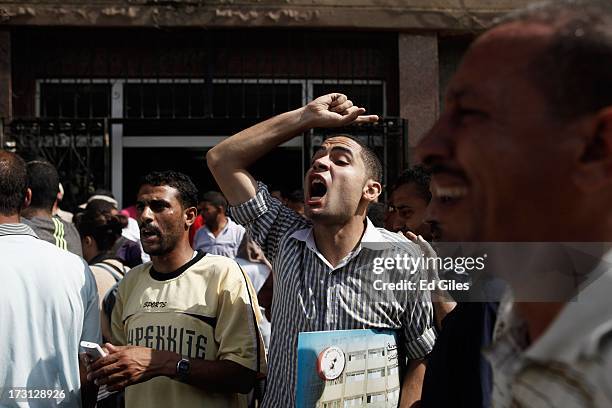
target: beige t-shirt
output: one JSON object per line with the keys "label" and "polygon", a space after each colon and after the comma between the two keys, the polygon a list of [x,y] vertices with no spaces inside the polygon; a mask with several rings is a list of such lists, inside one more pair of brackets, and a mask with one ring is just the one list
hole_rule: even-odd
{"label": "beige t-shirt", "polygon": [[[173,273],[161,274],[151,270],[151,262],[134,268],[120,283],[112,318],[112,330],[114,343],[122,345],[136,345],[175,352],[190,359],[229,360],[255,371],[266,373],[265,352],[257,324],[261,317],[254,290],[236,262],[228,258],[199,252],[192,260]],[[246,407],[246,396],[241,394],[211,393],[167,377],[156,377],[146,382],[128,387],[126,391],[126,407],[221,407]]]}

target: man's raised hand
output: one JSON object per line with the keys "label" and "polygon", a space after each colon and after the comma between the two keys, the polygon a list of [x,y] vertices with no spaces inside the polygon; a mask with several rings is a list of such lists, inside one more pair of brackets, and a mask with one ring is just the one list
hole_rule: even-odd
{"label": "man's raised hand", "polygon": [[357,107],[353,105],[352,101],[348,99],[346,95],[338,93],[332,93],[317,98],[304,107],[304,112],[302,118],[308,125],[309,128],[328,128],[345,126],[352,123],[370,123],[375,122],[379,119],[377,115],[362,115],[366,112],[365,108]]}

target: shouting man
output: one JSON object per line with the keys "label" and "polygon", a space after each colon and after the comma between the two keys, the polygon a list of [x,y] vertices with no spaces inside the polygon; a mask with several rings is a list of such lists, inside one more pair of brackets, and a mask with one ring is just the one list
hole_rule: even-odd
{"label": "shouting man", "polygon": [[417,257],[420,250],[401,236],[374,227],[366,216],[368,206],[380,195],[382,167],[374,152],[348,135],[328,138],[315,153],[305,177],[305,219],[272,197],[264,184],[256,182],[246,169],[258,159],[277,146],[314,127],[338,127],[353,123],[375,122],[378,118],[374,115],[362,116],[366,109],[355,107],[345,95],[335,93],[319,97],[302,108],[279,115],[232,136],[209,151],[207,155],[208,165],[229,202],[235,220],[245,225],[273,265],[274,276],[273,315],[274,328],[270,348],[270,372],[263,407],[291,407],[295,405],[297,342],[299,332],[351,329],[382,328],[397,330],[409,364],[403,381],[401,397],[402,406],[408,407],[420,398],[424,364],[422,360],[430,351],[436,338],[432,326],[432,308],[428,292],[403,292],[401,301],[366,302],[367,290],[371,289],[373,257],[381,253],[370,249],[366,243],[399,243]]}

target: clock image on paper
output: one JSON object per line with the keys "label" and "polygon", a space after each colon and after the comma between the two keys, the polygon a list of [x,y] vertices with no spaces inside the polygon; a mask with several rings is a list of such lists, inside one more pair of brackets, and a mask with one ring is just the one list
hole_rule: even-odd
{"label": "clock image on paper", "polygon": [[333,380],[339,377],[342,373],[345,367],[346,362],[344,352],[338,346],[332,346],[326,348],[320,352],[317,361],[317,369],[319,377],[324,380]]}

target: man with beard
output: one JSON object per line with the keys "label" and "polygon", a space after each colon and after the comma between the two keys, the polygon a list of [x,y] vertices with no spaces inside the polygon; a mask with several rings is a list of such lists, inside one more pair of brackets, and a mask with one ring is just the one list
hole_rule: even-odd
{"label": "man with beard", "polygon": [[245,235],[245,229],[226,216],[227,205],[227,201],[223,195],[216,191],[209,191],[203,195],[200,202],[205,225],[196,232],[194,240],[194,248],[203,250],[207,253],[226,256],[233,259],[237,256],[238,250]]}
{"label": "man with beard", "polygon": [[111,391],[126,388],[126,407],[246,407],[246,395],[253,386],[256,374],[265,371],[263,348],[257,326],[260,315],[256,298],[248,281],[236,263],[228,258],[194,251],[188,241],[189,228],[196,216],[197,191],[190,178],[176,171],[149,173],[141,183],[137,200],[137,206],[143,249],[152,257],[152,262],[134,268],[120,282],[111,321],[114,344],[105,344],[108,355],[94,362],[89,368],[89,376]]}
{"label": "man with beard", "polygon": [[430,351],[435,340],[435,332],[432,326],[432,308],[428,291],[403,291],[394,298],[367,299],[373,295],[372,282],[376,275],[372,271],[372,261],[382,253],[373,249],[376,245],[405,249],[410,256],[420,257],[420,249],[402,236],[373,226],[366,216],[367,208],[381,193],[382,166],[373,151],[355,139],[341,135],[326,139],[313,156],[311,166],[305,176],[305,219],[272,197],[264,183],[257,183],[246,169],[257,160],[279,145],[314,127],[337,127],[355,123],[373,122],[378,119],[375,115],[363,116],[365,109],[356,107],[344,94],[333,93],[318,98],[303,107],[277,116],[245,130],[227,139],[207,152],[207,162],[218,184],[232,206],[231,214],[236,221],[246,226],[254,240],[260,245],[274,268],[273,322],[274,328],[270,342],[270,370],[263,408],[295,406],[297,341],[300,332],[374,328],[395,330],[399,338],[398,347],[404,351],[402,357],[409,362],[401,387],[401,407],[410,407],[420,396],[424,364],[422,360]]}
{"label": "man with beard", "polygon": [[607,2],[555,1],[515,14],[485,33],[473,43],[448,87],[445,111],[417,148],[418,157],[432,172],[432,193],[442,202],[437,210],[446,229],[452,230],[454,224],[467,226],[462,237],[463,241],[512,243],[488,247],[513,257],[489,256],[488,263],[495,262],[493,270],[509,283],[514,300],[500,306],[494,342],[488,353],[493,369],[493,407],[612,407],[612,269],[610,265],[612,234],[612,76],[612,6]]}
{"label": "man with beard", "polygon": [[387,205],[387,211],[385,215],[385,228],[391,231],[410,231],[417,235],[422,235],[426,240],[431,241],[431,235],[429,225],[426,221],[426,213],[427,207],[431,199],[431,194],[429,190],[430,175],[420,166],[415,166],[402,172],[391,188]]}

